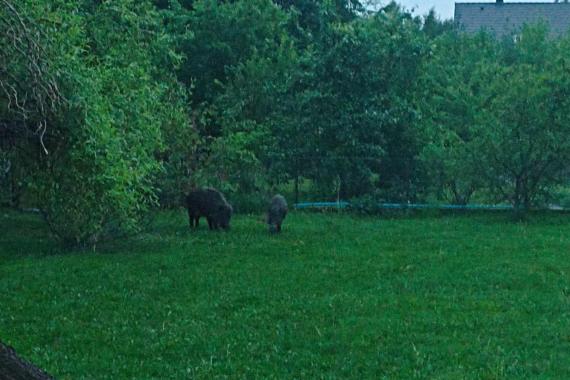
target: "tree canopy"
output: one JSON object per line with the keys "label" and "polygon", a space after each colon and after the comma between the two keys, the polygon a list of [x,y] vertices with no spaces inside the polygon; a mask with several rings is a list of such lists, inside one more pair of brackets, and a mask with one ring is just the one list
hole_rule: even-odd
{"label": "tree canopy", "polygon": [[570,149],[569,99],[569,38],[551,39],[545,25],[526,26],[519,35],[499,40],[488,34],[465,35],[455,30],[451,22],[439,20],[433,12],[418,18],[393,3],[371,12],[360,0],[310,0],[170,0],[140,1],[2,0],[0,6],[0,192],[2,202],[14,207],[38,207],[56,237],[66,244],[91,246],[104,239],[141,230],[145,215],[154,207],[178,207],[181,195],[192,187],[212,185],[229,194],[238,211],[251,210],[276,189],[308,183],[313,194],[321,199],[368,197],[376,201],[418,202],[506,202],[521,210],[548,204],[557,190],[568,185]]}

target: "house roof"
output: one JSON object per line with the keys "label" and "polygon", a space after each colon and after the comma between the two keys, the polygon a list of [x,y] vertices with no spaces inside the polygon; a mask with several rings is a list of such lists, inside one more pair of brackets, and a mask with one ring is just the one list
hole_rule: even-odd
{"label": "house roof", "polygon": [[512,33],[519,29],[525,24],[529,24],[544,21],[549,24],[550,30],[552,34],[559,36],[567,32],[570,28],[570,3],[455,3],[455,22],[466,32],[471,33],[475,33],[482,29],[485,29],[499,36]]}

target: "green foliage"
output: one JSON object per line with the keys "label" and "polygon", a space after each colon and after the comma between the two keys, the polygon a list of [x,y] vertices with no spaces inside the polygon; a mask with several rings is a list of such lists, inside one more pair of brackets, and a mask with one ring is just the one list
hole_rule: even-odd
{"label": "green foliage", "polygon": [[425,64],[420,102],[424,115],[422,127],[427,142],[421,156],[436,192],[448,197],[455,203],[467,203],[476,190],[484,190],[494,202],[510,202],[518,210],[543,205],[556,185],[567,181],[570,127],[568,119],[569,103],[564,95],[569,90],[566,69],[568,40],[553,40],[548,37],[548,32],[544,25],[526,26],[516,40],[508,39],[497,41],[490,36],[482,34],[473,37],[449,33],[434,41],[433,55]]}
{"label": "green foliage", "polygon": [[[251,142],[249,148],[263,168],[255,174],[261,177],[265,172],[270,188],[278,183],[302,177],[310,179],[319,186],[325,197],[358,195],[372,190],[381,170],[387,180],[397,176],[387,171],[388,164],[381,163],[386,138],[401,142],[401,146],[407,146],[402,136],[414,135],[405,127],[414,116],[409,99],[411,79],[410,73],[417,70],[422,51],[418,23],[401,15],[397,9],[374,18],[357,20],[350,23],[325,23],[321,27],[318,39],[306,49],[299,49],[296,41],[287,36],[286,21],[274,47],[263,55],[256,53],[251,58],[228,71],[233,75],[216,104],[225,140],[233,133],[248,133]],[[391,35],[396,42],[388,46],[382,41],[389,40]],[[394,147],[394,151],[401,157],[403,150]],[[392,128],[393,134],[384,133]]]}
{"label": "green foliage", "polygon": [[[46,132],[46,120],[62,101],[55,75],[53,55],[48,46],[55,39],[46,34],[41,26],[35,24],[41,13],[41,8],[28,1],[17,2],[3,1],[0,5],[0,28],[2,32],[0,36],[0,132],[3,138],[22,139],[26,138],[30,135],[38,135],[37,131]],[[2,141],[0,148],[7,149],[10,147]]]}
{"label": "green foliage", "polygon": [[357,0],[243,0],[229,1],[207,0],[122,0],[110,2],[57,0],[21,1],[5,0],[0,7],[0,24],[7,32],[0,35],[0,85],[0,201],[15,207],[36,207],[41,209],[53,233],[65,243],[85,246],[113,236],[140,231],[142,218],[152,206],[177,207],[188,189],[208,185],[221,189],[240,211],[260,210],[268,196],[288,186],[297,198],[303,181],[311,185],[312,199],[331,200],[356,198],[406,202],[442,199],[463,205],[474,199],[485,202],[511,202],[519,210],[550,203],[552,192],[568,183],[568,135],[568,39],[550,39],[544,25],[528,26],[520,35],[498,41],[483,33],[471,36],[456,33],[448,21],[438,20],[434,12],[416,18],[393,2],[372,13]]}
{"label": "green foliage", "polygon": [[28,160],[27,177],[28,186],[54,234],[66,245],[93,245],[101,239],[119,234],[138,231],[140,218],[156,199],[155,178],[162,166],[155,156],[163,149],[163,129],[168,132],[168,126],[186,120],[180,101],[171,102],[168,97],[174,91],[158,80],[170,77],[155,67],[154,54],[164,54],[166,40],[161,31],[161,17],[149,4],[125,0],[118,2],[100,4],[92,9],[79,7],[70,3],[53,4],[42,17],[49,24],[43,29],[49,35],[47,48],[52,53],[53,62],[66,102],[51,115],[49,123],[57,127],[49,130],[44,139],[50,152],[37,160]]}
{"label": "green foliage", "polygon": [[375,194],[369,194],[354,198],[350,200],[350,210],[360,214],[367,215],[378,215],[386,213],[385,209],[381,207],[381,203],[383,203],[383,199]]}
{"label": "green foliage", "polygon": [[[375,18],[346,17],[344,10],[357,11],[357,5],[325,3],[318,7],[321,19],[316,37],[301,33],[290,33],[296,19],[306,16],[286,13],[267,1],[222,3],[212,1],[198,1],[186,16],[178,18],[178,26],[187,25],[193,32],[180,37],[179,49],[189,58],[178,74],[192,89],[201,147],[192,177],[195,184],[219,182],[219,186],[236,192],[266,192],[279,183],[302,177],[310,179],[324,189],[334,189],[326,196],[351,196],[373,191],[379,177],[382,185],[401,198],[411,197],[411,180],[417,173],[416,157],[418,148],[416,134],[411,127],[416,117],[411,101],[411,91],[424,49],[418,21],[394,7],[387,8]],[[304,4],[281,4],[286,9],[293,5],[297,12],[309,11]]]}
{"label": "green foliage", "polygon": [[196,183],[202,186],[212,186],[226,193],[237,193],[253,195],[258,194],[265,188],[267,179],[262,166],[258,159],[252,152],[251,144],[257,141],[257,132],[248,133],[246,132],[236,132],[226,137],[217,139],[212,148],[213,152],[204,163],[202,168],[198,170],[195,176]]}
{"label": "green foliage", "polygon": [[45,138],[46,132],[51,132],[54,127],[49,121],[53,114],[64,101],[58,85],[55,58],[58,52],[53,50],[51,45],[57,40],[57,36],[44,32],[44,25],[38,25],[37,21],[42,15],[41,7],[35,6],[33,2],[24,1],[20,2],[3,1],[0,5],[0,76],[0,167],[2,171],[0,175],[0,202],[16,207],[20,207],[24,191],[25,183],[29,178],[28,163],[35,160],[39,152],[46,153]]}
{"label": "green foliage", "polygon": [[570,158],[570,103],[566,95],[570,90],[570,83],[566,66],[568,64],[567,41],[551,42],[544,27],[525,27],[520,36],[521,41],[514,46],[514,51],[518,58],[513,64],[502,67],[498,72],[497,79],[490,87],[493,97],[489,105],[491,111],[486,124],[482,124],[478,130],[480,141],[479,149],[482,161],[486,164],[483,172],[487,181],[497,197],[507,200],[517,208],[528,209],[532,206],[540,205],[547,197],[555,185],[565,183],[568,177],[568,162]]}
{"label": "green foliage", "polygon": [[74,89],[78,98],[62,111],[60,122],[70,132],[65,134],[66,144],[55,149],[50,157],[45,158],[37,175],[40,183],[36,188],[41,206],[54,233],[65,242],[78,244],[96,242],[109,224],[120,223],[121,230],[130,231],[136,229],[137,216],[146,209],[153,197],[152,176],[161,166],[152,156],[160,147],[160,124],[153,112],[157,112],[152,86],[144,83],[144,72],[133,66],[127,68],[105,68],[103,72],[96,69],[87,71],[81,79],[81,88]]}
{"label": "green foliage", "polygon": [[254,54],[264,56],[271,53],[279,39],[284,25],[288,21],[284,13],[269,0],[241,0],[226,3],[215,0],[202,0],[194,2],[192,11],[187,13],[186,18],[181,17],[178,21],[177,28],[184,27],[193,32],[182,35],[179,42],[181,50],[188,58],[180,68],[179,76],[182,81],[193,88],[192,103],[196,106],[206,103],[211,104],[223,89],[222,85],[227,83],[231,68],[246,61]]}
{"label": "green foliage", "polygon": [[492,37],[483,33],[475,36],[460,35],[453,32],[443,35],[434,41],[429,58],[425,60],[418,95],[418,103],[423,117],[420,124],[422,137],[425,142],[421,154],[423,167],[433,191],[440,197],[455,204],[467,204],[475,192],[483,186],[479,170],[481,160],[478,144],[479,132],[477,126],[481,124],[488,110],[489,94],[488,85],[493,82],[496,69],[497,46]]}
{"label": "green foliage", "polygon": [[422,30],[425,35],[429,38],[434,38],[446,33],[452,32],[455,27],[453,20],[440,20],[437,15],[434,9],[432,8],[427,15],[423,17],[423,21]]}
{"label": "green foliage", "polygon": [[[410,99],[424,47],[417,22],[394,7],[383,10],[373,17],[360,19],[346,25],[332,25],[315,56],[314,73],[303,112],[306,128],[317,128],[314,139],[307,142],[317,147],[316,158],[320,162],[313,175],[315,180],[329,186],[338,176],[341,180],[341,194],[346,197],[364,194],[371,191],[378,185],[398,197],[406,197],[402,193],[409,193],[406,183],[414,176],[416,141],[412,123],[415,118],[415,113]],[[379,177],[379,183],[375,183],[375,177]]]}

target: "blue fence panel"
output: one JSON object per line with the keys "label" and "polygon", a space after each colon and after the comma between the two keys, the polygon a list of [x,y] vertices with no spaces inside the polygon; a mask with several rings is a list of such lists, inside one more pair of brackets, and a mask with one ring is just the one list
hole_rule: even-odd
{"label": "blue fence panel", "polygon": [[293,204],[296,209],[317,208],[345,208],[350,206],[349,202],[343,201],[339,202],[306,202]]}
{"label": "blue fence panel", "polygon": [[[468,205],[431,204],[399,203],[379,203],[378,207],[382,209],[429,209],[452,210],[512,210],[514,206],[508,205],[480,205],[476,204]],[[332,208],[343,209],[351,206],[349,202],[343,201],[338,202],[303,202],[294,204],[295,209],[323,208]]]}

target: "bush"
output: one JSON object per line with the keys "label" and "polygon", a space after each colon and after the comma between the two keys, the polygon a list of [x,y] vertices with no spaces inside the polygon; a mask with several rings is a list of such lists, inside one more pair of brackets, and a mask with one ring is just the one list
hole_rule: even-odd
{"label": "bush", "polygon": [[385,201],[376,195],[372,194],[351,199],[350,204],[350,210],[361,214],[370,215],[375,215],[383,213],[385,211],[380,205]]}
{"label": "bush", "polygon": [[29,166],[29,188],[36,197],[40,208],[54,235],[66,245],[91,246],[103,239],[141,230],[140,222],[145,213],[157,200],[156,178],[164,166],[160,160],[166,128],[188,125],[181,101],[167,76],[157,67],[153,56],[165,54],[168,44],[161,34],[161,19],[149,2],[137,3],[127,0],[100,4],[94,9],[81,9],[78,13],[73,4],[62,3],[53,13],[66,21],[58,25],[48,48],[54,51],[53,62],[58,74],[60,86],[68,101],[52,115],[50,122],[55,126],[45,138],[50,153]]}

